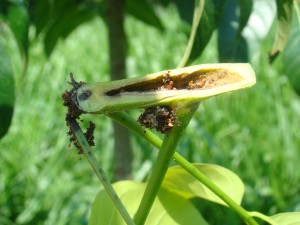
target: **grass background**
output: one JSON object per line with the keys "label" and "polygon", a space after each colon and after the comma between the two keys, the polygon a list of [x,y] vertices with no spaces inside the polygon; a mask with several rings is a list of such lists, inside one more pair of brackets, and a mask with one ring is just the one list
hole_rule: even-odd
{"label": "grass background", "polygon": [[[84,158],[78,155],[73,147],[68,148],[67,130],[64,119],[65,109],[62,105],[61,94],[68,87],[69,73],[74,72],[76,79],[89,82],[109,80],[106,28],[102,20],[97,19],[80,27],[65,40],[60,42],[50,58],[44,58],[41,41],[37,40],[31,44],[29,69],[25,77],[19,76],[21,62],[13,42],[9,46],[13,57],[13,65],[16,72],[16,100],[13,120],[9,132],[0,142],[0,224],[87,224],[90,207],[94,197],[101,186]],[[261,47],[265,55],[256,56],[252,63],[257,74],[257,85],[253,88],[209,99],[202,103],[194,118],[188,128],[178,151],[190,161],[215,163],[230,169],[239,175],[246,185],[246,191],[243,205],[248,209],[270,214],[286,211],[300,211],[300,175],[299,171],[300,151],[299,125],[300,111],[300,101],[287,79],[276,65],[272,67],[267,63],[266,54],[263,49],[266,44]],[[128,68],[128,76],[136,76],[176,67],[183,54],[188,39],[185,35],[186,27],[179,22],[178,16],[172,8],[163,15],[163,20],[168,29],[162,33],[130,17],[125,21],[129,44],[127,64]],[[92,117],[87,115],[84,120],[93,119],[97,126],[95,135],[96,141],[95,154],[113,180],[112,167],[113,134],[110,120],[102,115]],[[133,177],[138,180],[144,179],[150,169],[156,154],[145,141],[132,134],[134,156],[133,169]],[[203,201],[195,202],[203,212],[205,217],[213,224],[241,224],[239,220],[225,208],[211,205]],[[208,63],[218,62],[216,38],[215,34],[203,55],[195,63]],[[131,113],[136,116],[142,110],[136,110]]]}

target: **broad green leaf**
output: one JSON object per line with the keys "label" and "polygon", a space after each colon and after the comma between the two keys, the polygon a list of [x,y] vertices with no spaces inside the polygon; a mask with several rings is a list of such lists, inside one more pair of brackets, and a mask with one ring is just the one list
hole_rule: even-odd
{"label": "broad green leaf", "polygon": [[40,1],[30,0],[30,8],[31,20],[34,25],[35,25],[36,31],[36,36],[37,36],[46,28],[48,24],[53,18],[53,10],[51,10],[54,3],[53,2],[48,0]]}
{"label": "broad green leaf", "polygon": [[21,53],[25,56],[25,61],[27,58],[28,52],[28,48],[29,40],[28,42],[29,28],[29,18],[28,11],[24,4],[20,3],[19,4],[15,3],[16,4],[10,4],[9,8],[8,9],[6,17],[7,17],[8,24],[14,35],[18,44]]}
{"label": "broad green leaf", "polygon": [[50,55],[55,47],[57,42],[60,38],[65,38],[75,29],[81,24],[90,20],[96,15],[95,11],[90,8],[86,8],[82,6],[78,5],[74,5],[73,7],[67,8],[61,17],[54,18],[56,19],[47,31],[45,35],[44,44],[45,52],[47,56],[51,56]]}
{"label": "broad green leaf", "polygon": [[257,212],[250,212],[250,214],[254,217],[258,218],[272,225],[300,225],[300,212],[295,212],[281,213],[271,216],[267,216],[261,213]]}
{"label": "broad green leaf", "polygon": [[300,212],[292,212],[288,213],[283,213],[277,214],[273,216],[269,217],[276,223],[273,224],[280,225],[300,225]]}
{"label": "broad green leaf", "polygon": [[276,11],[276,6],[275,1],[265,0],[255,0],[253,3],[253,8],[249,19],[246,26],[242,32],[243,37],[247,40],[248,52],[250,53],[248,54],[251,59],[252,64],[256,63],[260,66],[259,59],[262,57],[258,57],[260,54],[265,55],[266,51],[271,47],[272,43],[269,36],[271,36],[270,29],[272,26],[275,17]]}
{"label": "broad green leaf", "polygon": [[[178,166],[173,167],[169,168],[162,185],[163,187],[184,197],[184,198],[188,198],[199,197],[214,202],[224,205],[227,205],[223,201],[206,187],[187,172],[183,168]],[[228,196],[232,198],[236,203],[240,204],[244,193],[244,186],[242,182],[238,176],[229,170],[220,166],[211,164],[198,163],[193,165],[225,192]]]}
{"label": "broad green leaf", "polygon": [[14,85],[13,74],[9,57],[5,50],[2,40],[0,38],[0,138],[2,138],[6,133],[10,125],[13,113],[14,97]]}
{"label": "broad green leaf", "polygon": [[[217,28],[222,10],[225,1],[209,0],[205,0],[205,4],[200,21],[197,29],[195,38],[190,56],[188,63],[189,64],[194,60],[199,57],[205,48],[209,41],[212,35],[213,31]],[[177,0],[173,3],[175,3],[179,12],[179,14],[182,19],[192,25],[193,18],[194,2],[195,1],[191,0],[185,1]]]}
{"label": "broad green leaf", "polygon": [[188,62],[190,63],[201,55],[203,51],[208,43],[213,33],[213,32],[218,26],[220,19],[221,14],[223,10],[224,2],[226,1],[208,0],[210,1],[205,1],[205,4],[201,19],[200,20],[196,34],[194,43],[190,57],[190,58]]}
{"label": "broad green leaf", "polygon": [[205,0],[195,0],[195,3],[193,13],[193,19],[191,28],[190,33],[189,40],[186,47],[184,54],[181,60],[177,66],[177,68],[180,68],[186,66],[189,60],[193,49],[193,45],[194,45],[198,27],[204,10],[205,4]]}
{"label": "broad green leaf", "polygon": [[191,62],[200,56],[203,51],[208,43],[211,37],[213,32],[217,27],[218,21],[217,22],[216,12],[218,12],[217,7],[215,6],[213,1],[205,1],[205,5],[202,16],[199,23],[195,38],[194,43],[190,57],[189,62],[190,63]]}
{"label": "broad green leaf", "polygon": [[162,30],[164,29],[159,17],[158,16],[155,11],[153,5],[151,5],[148,1],[144,0],[127,0],[126,3],[126,8],[127,12],[139,20],[147,24]]}
{"label": "broad green leaf", "polygon": [[[207,225],[201,215],[191,203],[186,199],[164,189],[161,189],[156,200],[155,201],[145,225],[156,225],[167,224],[174,225],[178,224],[201,225]],[[111,200],[105,191],[101,190],[97,195],[93,204],[92,207],[89,225],[123,225],[125,223],[113,204]],[[130,181],[121,181],[113,185],[117,193],[128,211],[130,215],[134,215],[140,203],[143,194],[145,190],[146,184]]]}
{"label": "broad green leaf", "polygon": [[293,0],[276,0],[277,9],[277,13],[276,24],[277,25],[274,42],[272,47],[269,53],[269,61],[272,62],[284,48],[290,34],[292,18],[292,14]]}
{"label": "broad green leaf", "polygon": [[246,0],[236,0],[238,1],[239,11],[239,26],[238,33],[240,34],[248,22],[250,16],[253,8],[253,0],[249,0],[245,1]]}
{"label": "broad green leaf", "polygon": [[247,3],[243,3],[239,2],[239,6],[237,0],[227,0],[225,6],[224,12],[220,21],[219,29],[218,44],[219,54],[219,58],[221,62],[247,62],[249,61],[248,57],[248,53],[247,44],[244,38],[241,33],[247,22],[251,13],[252,7],[252,1],[247,1]]}
{"label": "broad green leaf", "polygon": [[283,52],[282,56],[283,64],[283,68],[285,73],[288,77],[295,91],[300,95],[300,66],[299,68],[300,62],[300,30],[296,15],[295,16],[293,20],[293,28],[287,44],[286,47]]}
{"label": "broad green leaf", "polygon": [[180,16],[182,20],[183,20],[191,25],[192,25],[193,19],[193,15],[194,7],[195,5],[194,0],[184,0],[186,1],[179,0],[175,0],[174,2],[176,6]]}
{"label": "broad green leaf", "polygon": [[[201,6],[204,1],[204,8],[201,17],[200,22],[196,29],[195,33],[196,33],[191,50],[187,63],[180,63],[180,66],[185,66],[193,61],[199,57],[205,48],[209,41],[214,31],[218,26],[220,19],[221,14],[222,14],[225,1],[214,0],[198,0],[198,2],[193,0],[186,0],[184,1],[180,0],[170,1],[173,2],[176,6],[180,16],[182,20],[186,22],[192,26],[193,22],[193,19],[195,4],[197,5],[199,1]],[[169,1],[164,1],[160,0],[159,2],[165,2],[161,4],[168,4]],[[186,48],[190,49],[190,45]],[[194,30],[190,31],[194,33]],[[186,62],[186,59],[183,60]]]}

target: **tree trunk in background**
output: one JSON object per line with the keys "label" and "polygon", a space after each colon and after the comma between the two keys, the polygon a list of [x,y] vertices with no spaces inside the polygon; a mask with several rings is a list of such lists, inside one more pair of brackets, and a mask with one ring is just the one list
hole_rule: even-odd
{"label": "tree trunk in background", "polygon": [[[124,29],[125,5],[125,0],[106,0],[106,19],[108,30],[109,45],[110,57],[110,72],[112,80],[120,79],[124,79],[126,76],[126,56],[127,52],[126,39],[126,35]],[[118,180],[130,177],[131,171],[132,155],[130,141],[130,135],[129,131],[125,128],[116,123],[113,124],[114,130],[114,155],[115,165],[114,169],[115,175],[115,179]]]}

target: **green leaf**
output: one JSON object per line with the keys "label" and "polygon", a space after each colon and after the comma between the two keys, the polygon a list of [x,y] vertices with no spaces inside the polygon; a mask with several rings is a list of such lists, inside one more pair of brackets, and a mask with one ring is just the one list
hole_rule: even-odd
{"label": "green leaf", "polygon": [[74,5],[74,6],[66,8],[65,11],[61,17],[56,17],[54,22],[53,23],[47,31],[45,35],[44,44],[45,52],[47,56],[50,56],[57,43],[57,41],[61,38],[65,38],[75,29],[81,24],[90,20],[96,15],[95,11],[93,9],[79,5]]}
{"label": "green leaf", "polygon": [[242,0],[236,0],[238,1],[239,13],[239,26],[238,33],[240,34],[244,28],[246,26],[251,14],[253,7],[253,0],[246,0],[248,1]]}
{"label": "green leaf", "polygon": [[14,97],[14,85],[13,74],[9,57],[5,50],[4,45],[1,39],[0,40],[0,138],[2,138],[6,133],[7,132],[10,125],[13,113]]}
{"label": "green leaf", "polygon": [[[47,26],[50,21],[52,21],[52,20],[54,16],[52,12],[54,11],[50,9],[54,8],[53,7],[54,2],[52,1],[47,0],[41,1],[30,0],[30,8],[31,20],[34,25],[36,29],[36,36],[38,36]],[[57,13],[57,11],[53,12],[56,13]]]}
{"label": "green leaf", "polygon": [[272,47],[269,53],[269,61],[272,63],[278,55],[284,48],[290,34],[292,18],[292,14],[293,0],[276,0],[277,9],[277,13],[276,24],[277,25],[274,42]]}
{"label": "green leaf", "polygon": [[177,66],[177,68],[180,68],[186,66],[191,55],[192,50],[194,45],[198,27],[202,16],[205,4],[205,1],[203,0],[196,0],[193,12],[193,18],[192,25],[191,27],[189,40],[183,56],[181,60]]}
{"label": "green leaf", "polygon": [[6,17],[7,17],[8,24],[14,35],[18,44],[21,53],[25,56],[25,60],[27,59],[28,51],[29,39],[28,41],[29,25],[29,17],[27,9],[24,5],[25,4],[19,3],[20,4],[14,3],[16,4],[10,4],[9,8],[8,9]]}
{"label": "green leaf", "polygon": [[194,0],[184,0],[186,1],[179,0],[175,0],[174,2],[176,6],[180,16],[182,20],[183,20],[191,25],[192,25],[193,17],[194,6],[195,6]]}
{"label": "green leaf", "polygon": [[[224,205],[227,205],[222,200],[201,183],[188,173],[182,168],[178,166],[174,166],[169,169],[162,185],[163,187],[184,197],[184,198],[188,198],[199,197],[214,202]],[[240,204],[244,193],[244,186],[242,182],[238,176],[229,170],[224,168],[217,165],[209,164],[198,163],[193,165],[203,173],[213,182],[218,186],[222,188],[223,191],[237,203]]]}
{"label": "green leaf", "polygon": [[275,16],[276,12],[276,6],[275,1],[264,0],[262,1],[255,1],[251,13],[251,15],[247,23],[246,27],[243,28],[242,36],[246,39],[247,43],[250,60],[253,63],[257,63],[259,60],[261,54],[262,58],[266,53],[272,46],[272,40],[271,40],[273,32],[270,30],[274,21]]}
{"label": "green leaf", "polygon": [[218,22],[215,14],[217,9],[213,2],[214,1],[205,1],[205,4],[202,16],[199,23],[194,42],[191,54],[188,63],[192,63],[191,62],[199,57],[205,48],[209,41],[211,37],[213,32],[217,27]]}
{"label": "green leaf", "polygon": [[270,217],[274,223],[276,225],[300,225],[300,213],[298,212],[292,212],[288,213],[283,213],[277,214],[273,216]]}
{"label": "green leaf", "polygon": [[254,217],[258,218],[272,225],[300,225],[300,212],[295,212],[281,213],[271,216],[267,216],[261,213],[257,212],[250,212],[250,214]]}
{"label": "green leaf", "polygon": [[[174,225],[178,224],[201,225],[208,225],[190,201],[164,189],[161,189],[145,224],[149,225],[170,224]],[[108,196],[104,190],[101,190],[97,195],[91,209],[91,214],[89,222],[89,225],[114,225],[125,224],[125,223]],[[120,198],[130,214],[131,216],[136,212],[141,200],[143,194],[145,190],[146,184],[130,181],[121,181],[113,185]]]}
{"label": "green leaf", "polygon": [[293,28],[287,44],[285,49],[284,50],[282,55],[283,65],[283,69],[285,73],[288,77],[294,89],[299,96],[300,94],[300,66],[299,68],[300,62],[300,54],[299,56],[300,48],[300,31],[299,24],[298,24],[296,16],[295,16],[293,20]]}
{"label": "green leaf", "polygon": [[247,62],[249,61],[248,57],[248,53],[247,44],[244,38],[241,33],[247,22],[251,13],[252,7],[252,1],[247,1],[247,3],[235,0],[227,0],[226,3],[224,12],[220,21],[218,41],[219,54],[219,58],[221,62]]}
{"label": "green leaf", "polygon": [[[188,63],[189,64],[194,60],[199,57],[205,48],[209,41],[212,35],[213,31],[217,28],[225,1],[209,0],[211,1],[205,1],[204,10],[203,10],[201,19],[197,29],[195,38],[190,56]],[[177,8],[182,19],[192,24],[192,18],[194,5],[194,1],[191,0],[182,2],[184,1],[177,0],[179,1],[175,1]]]}
{"label": "green leaf", "polygon": [[155,11],[153,5],[151,5],[148,1],[144,0],[127,0],[126,3],[126,11],[133,16],[145,23],[154,27],[158,28],[159,30],[163,30],[164,28],[159,17],[158,16]]}

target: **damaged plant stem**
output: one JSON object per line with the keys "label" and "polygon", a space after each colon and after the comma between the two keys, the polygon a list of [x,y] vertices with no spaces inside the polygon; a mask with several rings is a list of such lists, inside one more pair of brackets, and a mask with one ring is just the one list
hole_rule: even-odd
{"label": "damaged plant stem", "polygon": [[73,95],[73,100],[80,110],[86,113],[100,114],[102,113],[107,114],[118,111],[126,110],[134,108],[145,108],[155,106],[170,106],[175,103],[184,101],[193,102],[198,102],[204,99],[224,93],[252,86],[256,82],[254,72],[250,64],[244,63],[239,64],[204,64],[171,70],[167,70],[140,77],[106,82],[83,84],[79,87]]}
{"label": "damaged plant stem", "polygon": [[116,81],[101,83],[83,84],[73,90],[72,95],[72,99],[79,109],[87,113],[100,114],[102,113],[110,115],[114,112],[135,108],[146,108],[146,111],[140,117],[138,121],[142,125],[151,128],[155,128],[159,131],[166,134],[162,147],[142,201],[135,218],[136,224],[143,224],[146,219],[161,183],[164,177],[170,162],[172,160],[179,138],[183,133],[200,101],[209,97],[251,86],[255,84],[255,75],[252,67],[248,64],[206,64],[177,69],[164,71],[141,77]]}
{"label": "damaged plant stem", "polygon": [[70,129],[67,134],[70,136],[70,142],[74,144],[78,151],[78,154],[84,154],[89,162],[101,183],[121,215],[126,223],[129,225],[135,225],[133,220],[124,206],[111,184],[108,177],[98,162],[92,151],[91,146],[95,145],[94,141],[94,137],[93,133],[95,128],[95,124],[91,122],[86,132],[87,133],[83,133],[77,121],[80,120],[80,117],[83,112],[74,104],[73,97],[74,91],[79,87],[85,83],[83,82],[76,82],[71,73],[71,80],[70,84],[74,87],[71,91],[65,91],[62,96],[64,103],[68,110],[66,114],[66,124]]}
{"label": "damaged plant stem", "polygon": [[138,225],[144,224],[147,218],[153,204],[158,193],[159,189],[167,171],[172,160],[176,149],[181,137],[182,136],[194,113],[197,109],[199,105],[199,102],[193,102],[185,101],[183,102],[177,102],[172,105],[172,107],[176,113],[177,121],[169,132],[165,136],[153,168],[153,170],[147,183],[146,189],[140,204],[134,218],[135,223]]}

